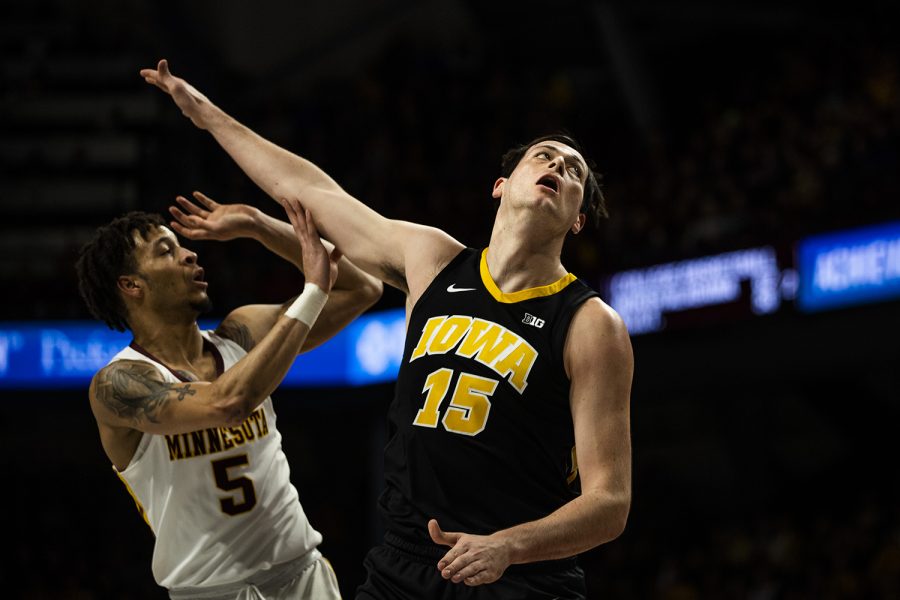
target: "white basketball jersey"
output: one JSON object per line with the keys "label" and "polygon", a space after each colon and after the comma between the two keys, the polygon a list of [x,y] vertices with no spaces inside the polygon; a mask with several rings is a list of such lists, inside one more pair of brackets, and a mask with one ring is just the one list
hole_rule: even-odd
{"label": "white basketball jersey", "polygon": [[[281,446],[281,436],[276,427],[276,416],[269,396],[240,427],[218,427],[177,435],[144,434],[129,466],[118,475],[125,482],[156,537],[152,568],[157,584],[167,588],[199,587],[233,583],[244,579],[260,570],[294,559],[316,548],[323,537],[310,525],[298,499],[298,493],[290,481],[288,463]],[[247,353],[235,343],[205,330],[204,341],[216,357],[220,375]],[[155,366],[167,382],[177,383],[183,381],[165,366],[133,344],[112,358],[145,361]]]}

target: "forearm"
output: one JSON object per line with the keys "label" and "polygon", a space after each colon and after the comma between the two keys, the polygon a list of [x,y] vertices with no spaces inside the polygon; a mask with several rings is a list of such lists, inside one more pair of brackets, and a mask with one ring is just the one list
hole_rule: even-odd
{"label": "forearm", "polygon": [[287,261],[293,264],[302,272],[302,253],[301,246],[294,233],[290,224],[270,216],[254,208],[253,229],[248,236],[258,241],[270,251]]}
{"label": "forearm", "polygon": [[312,215],[320,232],[337,246],[355,264],[376,277],[383,280],[385,265],[397,265],[401,260],[395,245],[384,245],[383,240],[398,239],[392,222],[348,194],[329,176],[313,163],[276,145],[260,136],[209,102],[204,100],[200,105],[198,118],[202,128],[207,129],[244,172],[264,191],[279,203],[286,198],[297,199]]}
{"label": "forearm", "polygon": [[611,541],[620,535],[624,528],[630,504],[626,498],[618,498],[602,492],[586,492],[542,519],[518,525],[494,534],[506,544],[510,550],[511,564],[525,563],[570,557]]}
{"label": "forearm", "polygon": [[231,423],[240,423],[274,391],[287,373],[309,333],[309,326],[295,319],[281,316],[275,325],[252,350],[232,367],[224,372],[211,386],[210,394],[222,404],[222,411]]}
{"label": "forearm", "polygon": [[228,115],[187,82],[172,75],[165,60],[160,60],[156,69],[141,69],[143,79],[168,93],[180,110],[198,127],[209,131],[223,148],[259,187],[281,204],[296,200],[314,216],[316,228],[340,248],[343,253],[366,271],[382,279],[389,275],[396,279],[404,273],[404,252],[390,244],[384,244],[384,240],[401,240],[396,222],[386,219],[345,192],[333,179],[312,163],[266,140]]}
{"label": "forearm", "polygon": [[203,115],[204,125],[222,147],[257,185],[276,200],[293,190],[292,186],[299,185],[323,189],[340,190],[338,184],[315,164],[272,143],[239,122],[214,105],[209,104],[204,107]]}
{"label": "forearm", "polygon": [[[290,224],[270,216],[254,208],[256,212],[254,218],[255,227],[250,236],[262,244],[270,251],[293,264],[302,271],[302,253],[300,245],[294,233]],[[381,281],[367,274],[345,257],[341,257],[339,264],[338,276],[332,288],[332,293],[344,291],[359,293],[365,298],[371,298],[369,305],[377,300],[381,293],[382,287]],[[324,239],[323,243],[330,252],[334,246]]]}

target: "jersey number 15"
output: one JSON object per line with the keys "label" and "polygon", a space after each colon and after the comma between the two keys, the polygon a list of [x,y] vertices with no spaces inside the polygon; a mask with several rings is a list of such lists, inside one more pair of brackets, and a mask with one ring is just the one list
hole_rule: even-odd
{"label": "jersey number 15", "polygon": [[484,430],[490,412],[491,404],[490,397],[498,386],[498,381],[467,373],[460,373],[448,405],[441,419],[439,411],[452,383],[454,372],[446,368],[441,368],[429,374],[425,381],[422,393],[427,393],[424,405],[417,413],[412,424],[423,427],[436,428],[439,421],[447,431],[464,435],[475,436]]}

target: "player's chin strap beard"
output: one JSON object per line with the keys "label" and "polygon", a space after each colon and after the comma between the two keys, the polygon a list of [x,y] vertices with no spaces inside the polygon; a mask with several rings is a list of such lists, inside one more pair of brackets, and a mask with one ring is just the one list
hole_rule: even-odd
{"label": "player's chin strap beard", "polygon": [[211,312],[213,305],[211,299],[206,295],[202,300],[192,301],[189,306],[200,314],[205,314]]}

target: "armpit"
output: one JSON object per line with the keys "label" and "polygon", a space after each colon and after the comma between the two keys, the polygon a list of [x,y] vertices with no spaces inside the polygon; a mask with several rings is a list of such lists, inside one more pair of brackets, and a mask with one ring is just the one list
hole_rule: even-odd
{"label": "armpit", "polygon": [[405,273],[403,272],[395,265],[387,263],[382,263],[380,267],[384,277],[384,281],[395,288],[406,293],[409,291]]}

